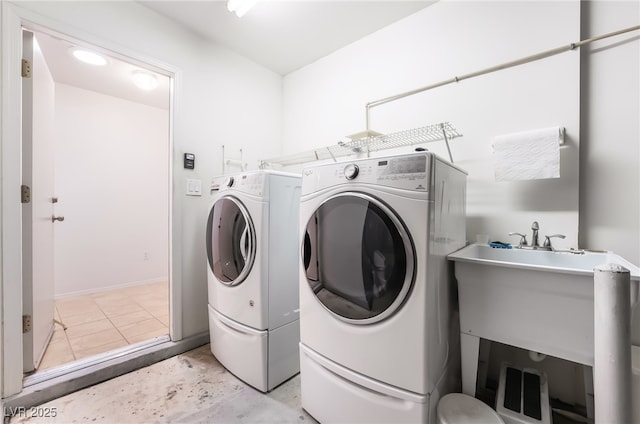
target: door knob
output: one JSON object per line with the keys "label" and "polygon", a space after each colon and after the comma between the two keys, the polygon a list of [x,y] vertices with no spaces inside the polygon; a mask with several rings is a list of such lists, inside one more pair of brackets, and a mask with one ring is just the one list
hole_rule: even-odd
{"label": "door knob", "polygon": [[60,221],[64,221],[64,216],[58,216],[60,217],[52,216],[52,222]]}

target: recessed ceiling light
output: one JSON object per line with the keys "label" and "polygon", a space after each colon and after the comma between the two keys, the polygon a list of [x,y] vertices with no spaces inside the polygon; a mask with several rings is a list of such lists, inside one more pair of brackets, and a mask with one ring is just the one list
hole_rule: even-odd
{"label": "recessed ceiling light", "polygon": [[71,49],[71,51],[74,57],[82,62],[96,66],[103,66],[107,64],[107,59],[103,56],[94,52],[84,49],[75,47]]}
{"label": "recessed ceiling light", "polygon": [[152,90],[158,87],[158,83],[157,77],[153,74],[148,72],[142,71],[134,71],[132,78],[135,85],[139,88],[145,90]]}

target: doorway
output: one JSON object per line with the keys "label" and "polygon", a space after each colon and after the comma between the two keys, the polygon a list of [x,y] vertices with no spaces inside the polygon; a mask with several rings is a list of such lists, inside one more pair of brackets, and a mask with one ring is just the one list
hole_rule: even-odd
{"label": "doorway", "polygon": [[[44,213],[23,216],[23,221],[32,231],[23,231],[24,311],[31,311],[23,342],[25,374],[36,373],[25,379],[25,385],[40,373],[71,368],[97,356],[106,358],[155,339],[169,340],[169,293],[171,174],[170,110],[172,77],[170,73],[82,42],[45,31],[24,31],[33,38],[33,56],[31,71],[32,94],[22,101],[26,108],[32,102],[33,122],[26,122],[34,131],[23,130],[24,137],[33,136],[29,143],[23,137],[23,179],[32,185],[34,211],[36,202],[44,203]],[[40,155],[41,120],[35,110],[44,110],[49,120],[52,154]],[[43,169],[43,159],[53,170],[51,193],[39,191],[38,177],[32,170]],[[103,64],[79,63],[74,54],[81,49],[102,58]],[[39,242],[37,222],[51,232],[51,245]],[[50,257],[50,273],[36,267],[38,257]],[[146,75],[146,89],[156,86],[154,90],[143,90],[134,85],[133,78]],[[38,91],[47,86],[49,97]],[[47,97],[54,98],[46,105],[40,104]]]}

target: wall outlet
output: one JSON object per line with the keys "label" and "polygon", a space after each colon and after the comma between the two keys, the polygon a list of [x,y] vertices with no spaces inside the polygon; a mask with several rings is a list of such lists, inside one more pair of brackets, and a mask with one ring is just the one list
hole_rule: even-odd
{"label": "wall outlet", "polygon": [[144,253],[143,257],[144,261],[148,261],[149,260],[149,256],[148,252],[144,252]]}

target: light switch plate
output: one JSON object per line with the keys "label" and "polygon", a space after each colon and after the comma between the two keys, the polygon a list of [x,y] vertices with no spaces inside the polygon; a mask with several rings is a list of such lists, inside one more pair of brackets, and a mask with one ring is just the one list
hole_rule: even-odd
{"label": "light switch plate", "polygon": [[202,181],[198,179],[186,179],[186,195],[191,196],[201,196],[201,193]]}

